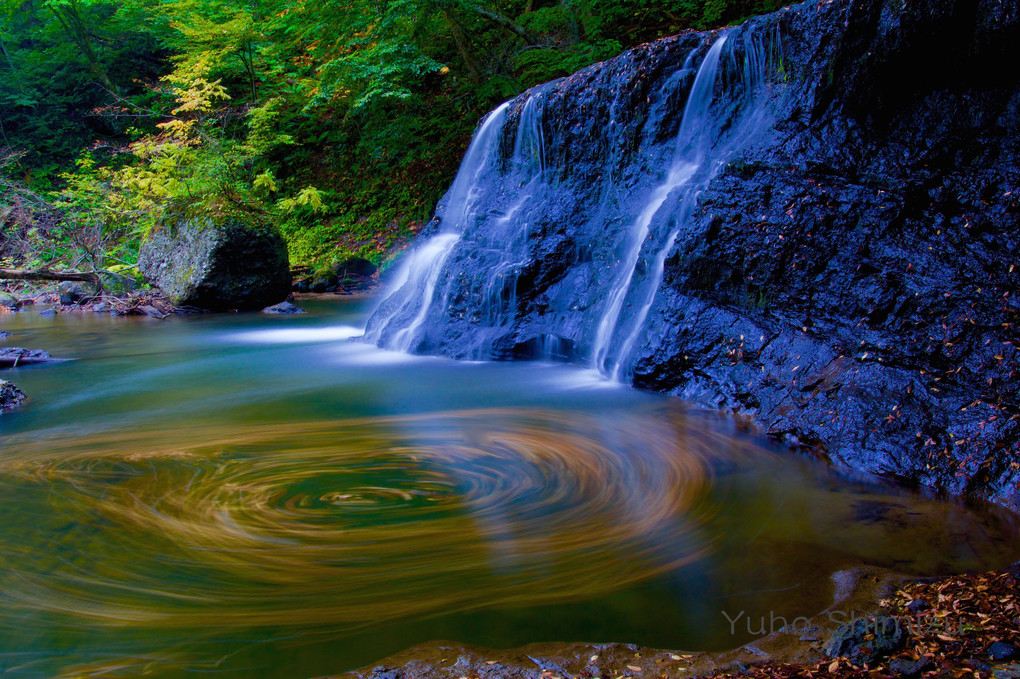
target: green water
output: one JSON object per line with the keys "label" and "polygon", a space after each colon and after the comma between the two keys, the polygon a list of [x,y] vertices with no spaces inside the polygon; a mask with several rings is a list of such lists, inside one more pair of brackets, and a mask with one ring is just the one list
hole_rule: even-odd
{"label": "green water", "polygon": [[536,641],[623,641],[666,648],[725,649],[754,638],[725,618],[812,615],[830,604],[833,571],[861,565],[882,565],[910,573],[931,574],[1004,566],[1020,554],[1015,517],[1000,511],[942,503],[862,479],[852,479],[742,435],[728,421],[662,397],[613,386],[580,369],[555,365],[461,363],[384,352],[352,340],[367,310],[357,301],[319,300],[302,316],[224,315],[156,320],[28,313],[0,316],[0,328],[14,333],[4,344],[40,348],[74,361],[3,371],[32,398],[22,410],[0,416],[0,668],[11,677],[102,676],[309,677],[359,667],[412,645],[440,638],[504,649]]}

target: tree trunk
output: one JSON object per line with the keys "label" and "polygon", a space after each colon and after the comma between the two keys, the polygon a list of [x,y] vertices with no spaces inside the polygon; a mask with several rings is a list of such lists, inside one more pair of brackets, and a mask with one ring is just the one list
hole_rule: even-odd
{"label": "tree trunk", "polygon": [[473,80],[478,81],[481,79],[480,71],[474,58],[470,50],[470,43],[462,28],[448,8],[442,10],[450,26],[456,47],[461,56],[470,75]]}
{"label": "tree trunk", "polygon": [[519,25],[503,16],[477,5],[468,5],[468,8],[483,17],[515,34],[523,40],[529,45],[539,45],[538,38]]}
{"label": "tree trunk", "polygon": [[[11,71],[16,80],[18,77],[18,73],[13,62],[10,57],[2,38],[0,36],[0,51],[2,51],[4,57]],[[18,84],[19,89],[23,89],[19,79]]]}
{"label": "tree trunk", "polygon": [[60,361],[67,360],[52,357],[46,352],[15,347],[7,347],[5,348],[0,348],[0,368],[15,368],[21,365],[27,365]]}
{"label": "tree trunk", "polygon": [[561,0],[560,4],[567,16],[573,44],[579,44],[584,38],[584,32],[582,24],[578,19],[573,0]]}
{"label": "tree trunk", "polygon": [[77,45],[85,57],[90,69],[103,87],[113,94],[119,95],[120,91],[112,81],[102,66],[92,46],[88,28],[76,2],[72,2],[59,8],[50,4],[50,9],[61,25],[73,43]]}
{"label": "tree trunk", "polygon": [[521,26],[501,15],[471,2],[461,3],[455,3],[450,0],[442,0],[441,5],[446,12],[452,7],[460,7],[476,14],[515,34],[523,40],[529,45],[539,46],[539,39]]}
{"label": "tree trunk", "polygon": [[93,285],[97,293],[101,293],[103,289],[103,284],[98,274],[89,272],[53,271],[46,269],[29,270],[9,269],[0,269],[0,279],[17,280],[46,280],[88,282]]}

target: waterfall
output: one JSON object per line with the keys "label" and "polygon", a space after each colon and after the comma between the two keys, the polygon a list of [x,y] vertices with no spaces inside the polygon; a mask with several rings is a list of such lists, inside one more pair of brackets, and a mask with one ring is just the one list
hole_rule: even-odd
{"label": "waterfall", "polygon": [[[484,178],[486,169],[497,157],[499,133],[505,121],[509,101],[501,105],[485,118],[472,140],[449,193],[448,209],[438,229],[439,233],[412,251],[405,259],[392,287],[393,292],[385,299],[371,319],[366,334],[367,340],[392,349],[410,351],[415,338],[435,301],[436,287],[446,259],[459,240],[466,221],[474,215],[479,194],[477,185]],[[391,326],[397,329],[387,336]]]}
{"label": "waterfall", "polygon": [[[728,158],[770,123],[770,118],[754,105],[753,99],[765,74],[765,50],[762,42],[751,35],[745,36],[741,74],[745,101],[731,99],[724,104],[729,110],[720,111],[713,97],[728,36],[723,34],[713,44],[699,68],[684,110],[673,159],[666,180],[655,189],[630,230],[631,240],[626,259],[622,263],[599,324],[592,351],[592,366],[618,382],[641,332],[663,276],[665,260],[696,203],[697,195],[716,175]],[[668,200],[670,204],[669,216],[674,225],[663,242],[650,257],[652,261],[651,274],[644,282],[644,291],[635,293],[638,310],[627,323],[620,323],[621,311],[633,287],[635,272],[641,252],[647,250],[651,224]],[[619,335],[622,339],[613,353],[612,339]]]}
{"label": "waterfall", "polygon": [[[648,236],[651,222],[674,190],[688,183],[704,161],[704,136],[699,125],[705,122],[711,102],[721,52],[726,39],[723,35],[714,43],[699,69],[683,115],[677,153],[668,174],[666,181],[657,187],[630,230],[630,244],[616,281],[612,285],[606,310],[599,322],[598,329],[592,350],[595,367],[601,370],[608,369],[606,363],[612,337],[617,326],[624,301],[632,282],[639,255]],[[685,153],[689,146],[692,153]]]}
{"label": "waterfall", "polygon": [[[486,338],[500,331],[516,317],[516,277],[528,260],[526,249],[530,221],[521,214],[526,204],[540,199],[537,194],[544,192],[545,146],[542,129],[541,94],[539,90],[524,100],[510,119],[510,102],[504,103],[487,116],[474,137],[452,187],[444,201],[446,208],[436,234],[406,256],[392,286],[393,290],[370,320],[365,339],[385,347],[405,351],[415,351],[425,340],[427,318],[446,308],[457,281],[442,279],[447,260],[468,232],[474,257],[486,259],[488,265],[473,280],[480,287],[479,302],[474,310],[477,331]],[[465,354],[472,358],[487,358],[484,341],[479,340],[475,351]],[[513,140],[513,150],[505,159],[499,150],[509,137]],[[483,221],[485,228],[473,228]]]}
{"label": "waterfall", "polygon": [[[771,125],[768,106],[758,105],[769,63],[767,46],[749,31],[739,28],[679,40],[654,71],[638,55],[591,67],[581,75],[537,87],[492,111],[479,126],[452,186],[437,210],[438,224],[433,234],[406,256],[387,296],[369,321],[366,339],[387,348],[473,359],[556,358],[583,363],[616,380],[630,379],[633,356],[642,345],[646,323],[661,283],[668,255],[684,238],[699,195],[724,165]],[[599,86],[582,85],[583,77],[602,79]]]}

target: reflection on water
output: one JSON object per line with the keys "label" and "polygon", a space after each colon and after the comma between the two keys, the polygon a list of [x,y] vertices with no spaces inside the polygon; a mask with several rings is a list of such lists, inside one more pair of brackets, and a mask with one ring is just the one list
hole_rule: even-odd
{"label": "reflection on water", "polygon": [[334,306],[302,319],[280,319],[249,315],[134,323],[94,318],[2,317],[19,336],[10,339],[82,361],[16,371],[14,378],[35,398],[28,409],[0,419],[0,666],[14,677],[190,675],[195,671],[233,677],[307,677],[364,664],[409,645],[440,637],[504,647],[542,640],[623,641],[670,647],[725,648],[747,641],[747,634],[733,636],[722,610],[792,616],[814,613],[829,604],[832,571],[867,563],[925,574],[1002,565],[1017,554],[1013,518],[990,509],[970,511],[869,483],[853,482],[737,434],[723,421],[668,400],[606,385],[587,373],[560,366],[462,364],[388,354],[347,340],[355,333]]}

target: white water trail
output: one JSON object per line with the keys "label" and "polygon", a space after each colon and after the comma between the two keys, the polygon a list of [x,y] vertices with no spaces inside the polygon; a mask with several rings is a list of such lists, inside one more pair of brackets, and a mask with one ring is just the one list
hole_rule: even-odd
{"label": "white water trail", "polygon": [[[498,210],[492,211],[484,236],[478,240],[499,253],[499,260],[489,268],[487,281],[480,296],[482,308],[479,317],[479,327],[495,331],[513,322],[516,313],[517,299],[516,286],[518,274],[528,262],[528,241],[531,223],[527,208],[530,203],[542,200],[541,195],[544,189],[545,153],[540,96],[531,96],[524,103],[520,111],[508,173],[501,183],[494,185],[508,197],[518,194],[511,204],[502,210],[503,214],[497,217]],[[488,358],[483,344],[478,348],[477,359]]]}
{"label": "white water trail", "polygon": [[545,170],[545,150],[544,137],[542,131],[542,113],[539,103],[539,97],[535,96],[528,99],[522,108],[514,148],[514,158],[517,163],[524,166],[527,176],[534,178]]}
{"label": "white water trail", "polygon": [[721,36],[711,47],[699,69],[685,108],[678,137],[678,149],[666,180],[654,190],[649,201],[633,224],[628,249],[620,268],[621,273],[611,289],[605,312],[600,320],[592,351],[593,367],[616,378],[617,368],[607,366],[612,342],[627,295],[633,280],[642,247],[649,234],[651,222],[673,191],[690,181],[703,164],[707,143],[701,125],[708,115],[720,58],[727,36]]}
{"label": "white water trail", "polygon": [[[507,102],[498,107],[486,118],[473,138],[449,193],[447,208],[440,225],[438,233],[406,257],[406,263],[401,267],[391,293],[384,299],[379,308],[389,307],[389,314],[366,332],[366,339],[390,349],[410,352],[418,331],[425,322],[433,305],[437,286],[444,264],[458,242],[468,220],[472,217],[479,194],[477,187],[491,162],[498,157],[497,148],[500,133],[506,118]],[[415,316],[397,331],[387,338],[389,328],[409,306],[417,309]]]}
{"label": "white water trail", "polygon": [[424,323],[435,295],[435,288],[444,264],[453,248],[460,239],[460,235],[456,233],[441,233],[428,241],[424,246],[413,253],[408,269],[409,273],[413,272],[415,287],[421,289],[421,303],[417,314],[409,324],[393,335],[389,347],[402,351],[408,351],[417,331]]}
{"label": "white water trail", "polygon": [[[691,214],[696,203],[698,193],[716,176],[731,154],[768,124],[768,116],[754,106],[751,99],[764,78],[767,60],[763,44],[752,35],[745,38],[745,56],[742,75],[745,95],[750,99],[740,107],[751,107],[751,113],[738,120],[726,139],[713,153],[706,164],[705,158],[715,140],[715,135],[697,132],[711,127],[708,116],[712,85],[708,84],[708,102],[691,114],[685,114],[679,135],[678,157],[682,159],[691,156],[699,157],[698,164],[708,165],[698,182],[686,187],[680,198],[680,212],[676,218],[676,224],[655,256],[650,276],[651,284],[647,287],[642,305],[631,321],[629,333],[621,344],[610,373],[611,379],[618,382],[639,337],[644,330],[645,322],[663,278],[666,258]],[[718,62],[712,67],[718,69]],[[692,99],[696,96],[692,90]]]}

